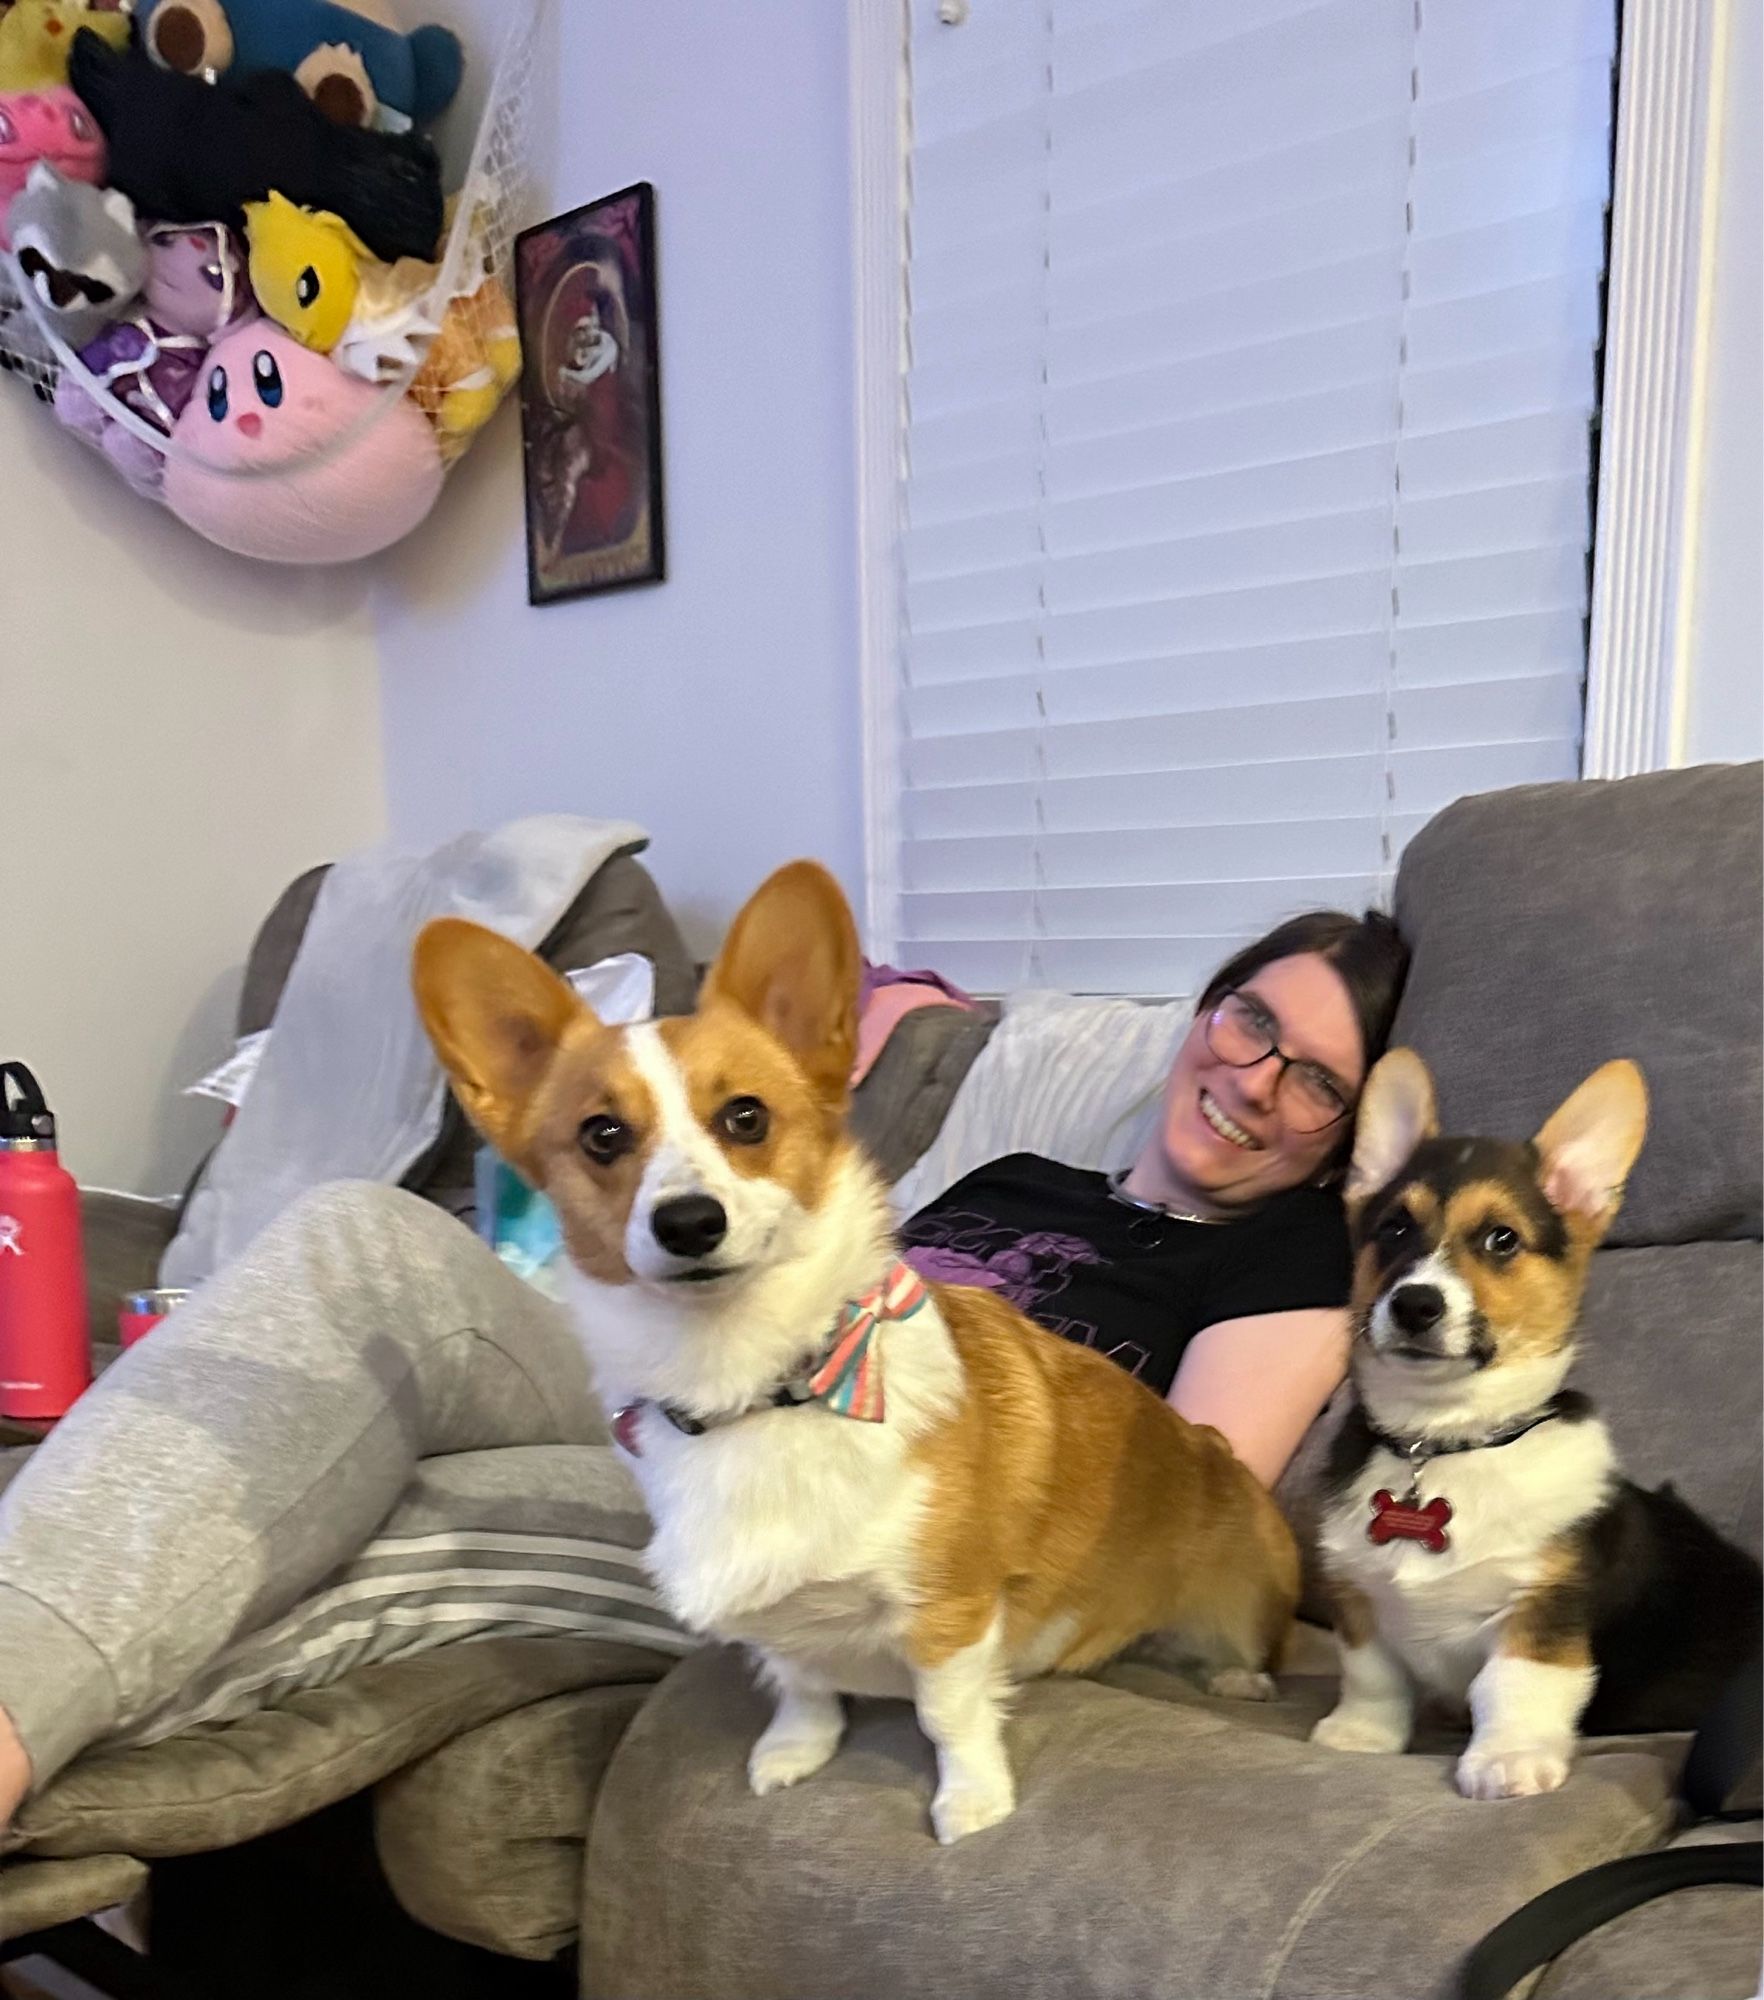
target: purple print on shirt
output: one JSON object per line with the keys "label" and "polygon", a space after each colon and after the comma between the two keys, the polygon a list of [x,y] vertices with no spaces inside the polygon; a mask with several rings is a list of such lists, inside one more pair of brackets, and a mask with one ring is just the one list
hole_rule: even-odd
{"label": "purple print on shirt", "polygon": [[975,1211],[950,1211],[917,1218],[909,1225],[912,1239],[903,1246],[903,1257],[926,1281],[992,1290],[1049,1330],[1075,1343],[1096,1348],[1136,1377],[1151,1357],[1136,1341],[1105,1344],[1095,1323],[1066,1317],[1047,1309],[1047,1302],[1066,1291],[1078,1266],[1104,1266],[1106,1259],[1082,1237],[1056,1231],[1019,1233]]}

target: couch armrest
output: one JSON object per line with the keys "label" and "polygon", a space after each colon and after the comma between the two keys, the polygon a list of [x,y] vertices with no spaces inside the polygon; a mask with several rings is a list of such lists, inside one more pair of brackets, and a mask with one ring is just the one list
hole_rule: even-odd
{"label": "couch armrest", "polygon": [[95,1347],[116,1345],[118,1302],[124,1293],[156,1286],[160,1256],[176,1230],[176,1203],[101,1190],[83,1189],[79,1192],[86,1273],[88,1328]]}
{"label": "couch armrest", "polygon": [[935,1138],[961,1084],[999,1021],[999,1006],[987,1002],[975,1011],[954,1007],[930,1007],[911,1012],[897,1024],[868,1074],[853,1094],[849,1126],[868,1151],[886,1183],[893,1184],[915,1164]]}

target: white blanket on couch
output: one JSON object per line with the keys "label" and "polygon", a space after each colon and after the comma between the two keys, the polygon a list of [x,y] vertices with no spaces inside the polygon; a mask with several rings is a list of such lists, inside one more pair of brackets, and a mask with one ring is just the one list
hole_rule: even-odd
{"label": "white blanket on couch", "polygon": [[211,1159],[160,1266],[162,1285],[192,1288],[232,1258],[293,1199],[313,1186],[342,1177],[396,1183],[436,1140],[445,1102],[446,1085],[415,1008],[410,981],[411,945],[424,923],[439,915],[467,916],[533,948],[555,927],[589,879],[614,855],[647,845],[647,835],[632,823],[547,815],[519,820],[490,833],[468,833],[425,855],[383,846],[343,859],[327,873],[276,1011],[273,1031],[244,1102]]}
{"label": "white blanket on couch", "polygon": [[1080,997],[1035,989],[1008,996],[997,1027],[968,1072],[928,1150],[891,1190],[895,1210],[902,1218],[932,1200],[978,1166],[1011,1153],[1029,1151],[1084,1169],[1110,1171],[1131,1164],[1156,1126],[1169,1067],[1193,1019],[1193,1003],[1185,1000],[1149,1004],[1125,999]]}

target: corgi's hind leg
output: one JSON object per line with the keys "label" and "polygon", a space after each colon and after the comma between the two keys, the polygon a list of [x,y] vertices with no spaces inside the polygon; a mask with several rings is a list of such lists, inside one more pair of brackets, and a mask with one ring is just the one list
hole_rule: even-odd
{"label": "corgi's hind leg", "polygon": [[1268,1700],[1276,1693],[1273,1676],[1282,1664],[1296,1609],[1298,1594],[1298,1557],[1281,1523],[1280,1537],[1271,1538],[1270,1560],[1210,1578],[1205,1588],[1191,1588],[1175,1619],[1145,1642],[1153,1657],[1192,1668],[1207,1693],[1234,1699]]}
{"label": "corgi's hind leg", "polygon": [[968,1607],[949,1618],[947,1631],[916,1633],[911,1662],[917,1718],[936,1750],[938,1783],[931,1810],[937,1840],[946,1845],[997,1823],[1015,1810],[1015,1790],[1002,1735],[1009,1681],[1003,1642],[1003,1616],[987,1607]]}
{"label": "corgi's hind leg", "polygon": [[1146,1635],[1130,1648],[1127,1657],[1182,1671],[1195,1679],[1206,1693],[1231,1699],[1263,1701],[1274,1698],[1276,1687],[1270,1668],[1274,1657],[1266,1648],[1221,1629],[1209,1620],[1166,1627]]}

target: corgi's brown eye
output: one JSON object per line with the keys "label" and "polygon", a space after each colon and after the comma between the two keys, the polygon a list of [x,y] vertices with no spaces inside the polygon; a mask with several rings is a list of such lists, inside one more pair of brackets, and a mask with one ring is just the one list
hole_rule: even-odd
{"label": "corgi's brown eye", "polygon": [[732,1099],[720,1109],[716,1121],[720,1130],[734,1143],[745,1145],[759,1144],[766,1138],[769,1128],[769,1111],[762,1101],[750,1096],[741,1096]]}
{"label": "corgi's brown eye", "polygon": [[1400,1244],[1413,1232],[1416,1226],[1413,1217],[1406,1208],[1399,1207],[1384,1217],[1379,1223],[1374,1233],[1377,1241],[1388,1246]]}
{"label": "corgi's brown eye", "polygon": [[1484,1253],[1497,1263],[1509,1262],[1521,1248],[1521,1239],[1516,1231],[1507,1226],[1497,1224],[1489,1226],[1483,1233],[1480,1246]]}
{"label": "corgi's brown eye", "polygon": [[629,1127],[620,1120],[608,1114],[598,1114],[585,1121],[579,1131],[579,1142],[588,1158],[601,1165],[611,1164],[632,1148],[634,1137]]}

